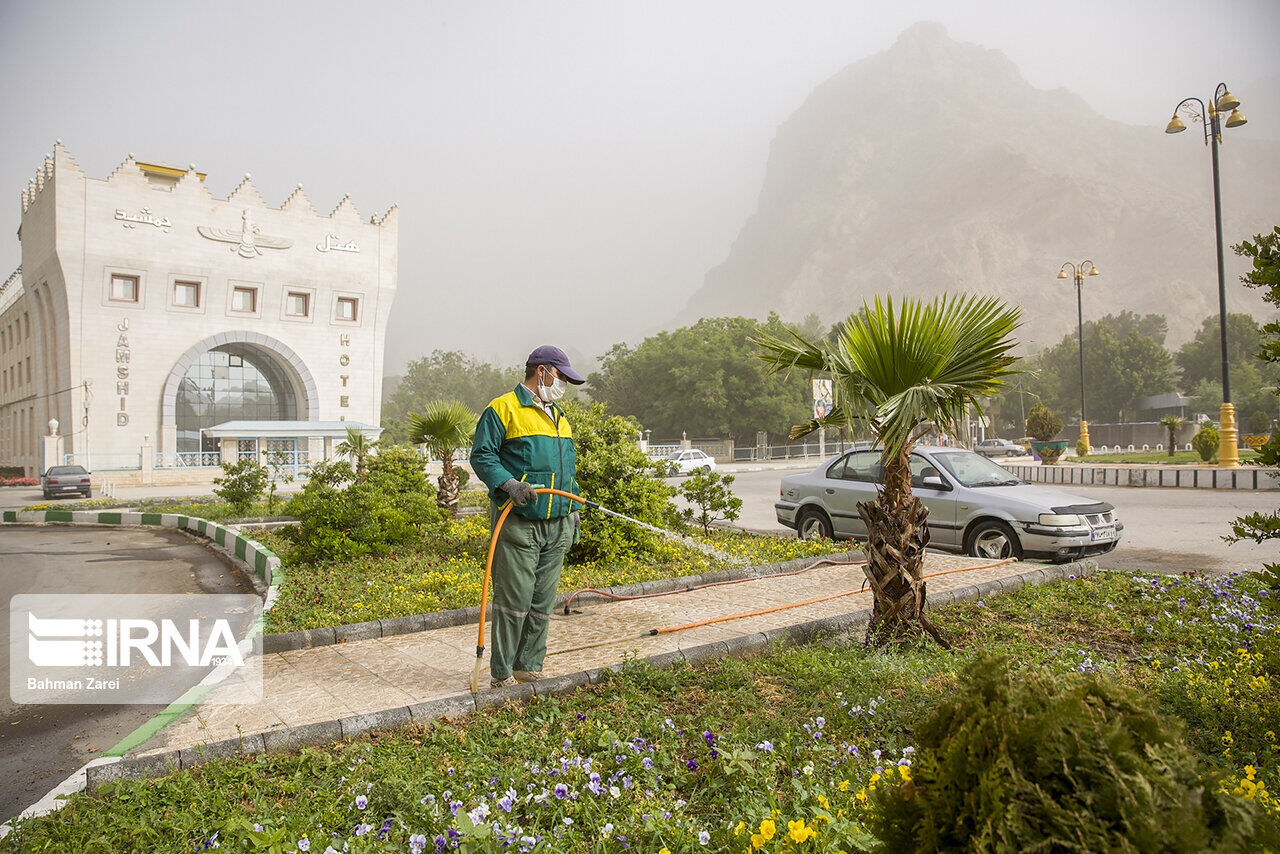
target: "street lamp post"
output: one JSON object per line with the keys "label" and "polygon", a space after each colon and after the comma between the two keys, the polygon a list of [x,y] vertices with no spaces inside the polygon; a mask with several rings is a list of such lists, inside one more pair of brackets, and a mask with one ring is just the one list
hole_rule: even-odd
{"label": "street lamp post", "polygon": [[1218,148],[1221,141],[1220,111],[1231,110],[1224,124],[1230,129],[1244,124],[1248,121],[1238,110],[1240,102],[1228,90],[1225,83],[1219,83],[1208,110],[1199,98],[1191,97],[1183,99],[1176,107],[1165,132],[1172,135],[1186,130],[1186,125],[1179,117],[1179,111],[1203,125],[1205,143],[1211,150],[1219,299],[1223,402],[1220,411],[1219,450],[1219,465],[1228,468],[1239,467],[1238,438],[1234,408],[1231,402],[1227,340],[1227,323]]}
{"label": "street lamp post", "polygon": [[1056,278],[1063,279],[1069,278],[1067,271],[1069,267],[1077,292],[1079,358],[1080,372],[1080,440],[1088,452],[1090,441],[1085,411],[1085,379],[1083,351],[1082,298],[1083,276],[1099,276],[1099,270],[1091,260],[1086,260],[1077,265],[1071,262],[1063,263]]}

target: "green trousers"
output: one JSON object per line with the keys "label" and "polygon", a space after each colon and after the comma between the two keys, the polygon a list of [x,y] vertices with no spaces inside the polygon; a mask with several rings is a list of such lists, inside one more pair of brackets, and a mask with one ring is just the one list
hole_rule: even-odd
{"label": "green trousers", "polygon": [[[492,570],[493,596],[490,626],[490,672],[493,679],[504,679],[512,675],[513,670],[541,671],[545,657],[550,614],[553,606],[564,556],[573,541],[573,524],[569,517],[534,521],[510,512],[503,524],[495,549]],[[500,515],[500,505],[490,502],[491,531]]]}

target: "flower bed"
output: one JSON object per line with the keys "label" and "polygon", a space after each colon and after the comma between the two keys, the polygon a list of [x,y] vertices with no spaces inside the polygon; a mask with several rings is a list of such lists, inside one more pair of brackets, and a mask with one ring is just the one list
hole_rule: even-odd
{"label": "flower bed", "polygon": [[868,831],[879,790],[911,791],[919,756],[911,743],[913,726],[958,689],[958,672],[982,652],[1003,654],[1019,668],[1071,678],[1079,671],[1105,676],[1149,696],[1161,712],[1180,718],[1211,786],[1262,808],[1264,823],[1280,821],[1280,760],[1275,739],[1280,727],[1280,634],[1258,577],[1190,579],[1103,573],[1087,579],[1028,588],[988,601],[935,610],[937,625],[957,644],[950,653],[928,644],[871,652],[858,645],[786,648],[762,657],[663,670],[632,665],[573,695],[483,712],[462,722],[403,729],[321,749],[211,763],[159,781],[126,781],[73,797],[59,813],[21,823],[0,850],[191,850],[353,852],[520,851],[769,852],[866,851],[878,844]]}
{"label": "flower bed", "polygon": [[22,476],[23,477],[0,477],[0,487],[26,487],[39,486],[39,480],[34,478]]}
{"label": "flower bed", "polygon": [[[478,603],[490,530],[487,516],[479,515],[449,521],[414,548],[401,548],[389,556],[298,567],[291,560],[290,540],[278,532],[261,532],[259,539],[282,557],[286,578],[269,618],[272,633],[360,622],[472,606]],[[632,561],[565,565],[561,577],[560,592],[704,573],[724,568],[724,563],[695,549],[662,540],[653,553]],[[828,542],[812,542],[731,532],[716,532],[709,538],[693,538],[752,565],[824,554],[843,548]]]}

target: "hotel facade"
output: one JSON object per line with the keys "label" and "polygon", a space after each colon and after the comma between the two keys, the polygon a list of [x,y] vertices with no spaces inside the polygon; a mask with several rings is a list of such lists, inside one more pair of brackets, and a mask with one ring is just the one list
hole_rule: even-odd
{"label": "hotel facade", "polygon": [[32,476],[57,463],[80,463],[95,473],[114,472],[116,482],[181,482],[224,461],[282,452],[295,464],[328,454],[349,426],[376,436],[379,421],[385,331],[397,284],[397,208],[364,221],[347,196],[326,217],[316,212],[299,186],[279,208],[267,205],[247,175],[226,200],[211,196],[199,171],[136,161],[131,154],[107,179],[87,178],[60,142],[22,194],[21,267],[0,286],[0,465],[20,465]]}

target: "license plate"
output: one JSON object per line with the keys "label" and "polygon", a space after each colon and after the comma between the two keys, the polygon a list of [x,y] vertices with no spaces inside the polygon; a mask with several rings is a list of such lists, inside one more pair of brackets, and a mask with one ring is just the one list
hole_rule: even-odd
{"label": "license plate", "polygon": [[1101,541],[1114,540],[1116,537],[1116,531],[1113,529],[1092,530],[1091,537],[1091,541]]}

